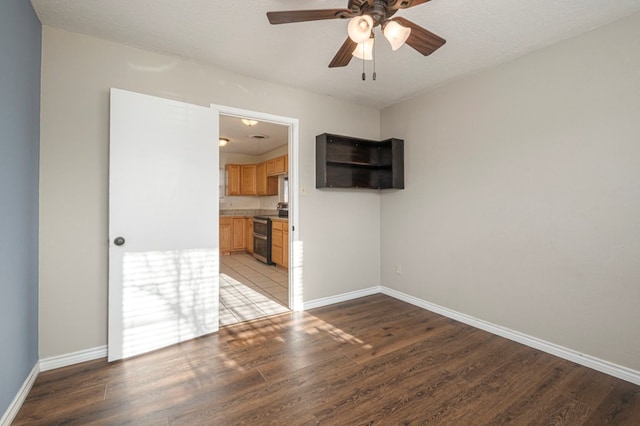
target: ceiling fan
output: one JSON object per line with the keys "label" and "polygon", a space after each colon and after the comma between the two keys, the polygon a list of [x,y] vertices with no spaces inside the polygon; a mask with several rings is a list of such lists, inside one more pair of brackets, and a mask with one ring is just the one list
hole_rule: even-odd
{"label": "ceiling fan", "polygon": [[347,66],[353,56],[363,59],[371,59],[373,46],[373,29],[377,26],[381,26],[384,35],[391,44],[393,50],[396,50],[405,43],[425,56],[429,55],[445,44],[445,40],[414,23],[402,17],[391,18],[400,9],[407,9],[425,3],[431,0],[348,0],[347,9],[325,9],[267,12],[267,16],[271,24],[279,24],[330,19],[350,19],[348,30],[349,35],[330,63],[329,68]]}

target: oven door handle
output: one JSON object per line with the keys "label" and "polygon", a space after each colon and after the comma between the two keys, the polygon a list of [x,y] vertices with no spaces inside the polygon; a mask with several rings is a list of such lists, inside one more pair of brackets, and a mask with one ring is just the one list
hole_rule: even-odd
{"label": "oven door handle", "polygon": [[265,224],[265,225],[269,223],[268,222],[267,220],[259,219],[253,219],[253,221],[254,223]]}
{"label": "oven door handle", "polygon": [[254,232],[253,234],[254,238],[257,238],[263,240],[267,240],[267,236],[260,234],[258,234]]}

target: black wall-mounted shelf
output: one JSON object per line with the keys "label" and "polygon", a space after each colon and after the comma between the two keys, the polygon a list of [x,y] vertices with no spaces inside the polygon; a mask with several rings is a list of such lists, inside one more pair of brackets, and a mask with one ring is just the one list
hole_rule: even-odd
{"label": "black wall-mounted shelf", "polygon": [[316,137],[316,188],[353,188],[376,189],[404,189],[404,159],[403,140],[394,138],[382,141],[376,141],[324,133]]}

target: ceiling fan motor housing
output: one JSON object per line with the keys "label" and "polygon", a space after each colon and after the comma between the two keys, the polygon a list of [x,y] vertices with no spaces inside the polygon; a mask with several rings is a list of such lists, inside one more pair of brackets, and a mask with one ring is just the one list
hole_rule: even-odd
{"label": "ceiling fan motor housing", "polygon": [[374,22],[374,26],[381,25],[385,23],[396,11],[395,9],[390,9],[387,0],[373,0],[373,7],[366,3],[362,9],[362,14],[367,14],[371,16]]}

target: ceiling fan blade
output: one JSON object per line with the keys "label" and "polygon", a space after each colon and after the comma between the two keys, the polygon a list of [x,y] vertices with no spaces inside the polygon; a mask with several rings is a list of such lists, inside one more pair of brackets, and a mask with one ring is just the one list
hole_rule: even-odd
{"label": "ceiling fan blade", "polygon": [[395,0],[395,2],[394,3],[389,5],[389,9],[393,10],[402,9],[407,9],[427,2],[431,0]]}
{"label": "ceiling fan blade", "polygon": [[305,10],[285,11],[267,12],[267,16],[271,24],[279,24],[299,22],[321,20],[344,18],[352,17],[353,15],[352,11],[348,9],[322,9],[318,10]]}
{"label": "ceiling fan blade", "polygon": [[397,22],[403,26],[411,29],[411,32],[406,42],[410,46],[425,56],[429,55],[446,43],[446,40],[410,21],[401,17],[397,17],[392,20]]}
{"label": "ceiling fan blade", "polygon": [[354,42],[348,37],[347,38],[330,63],[328,68],[339,67],[343,67],[349,64],[352,57],[352,53],[358,44]]}

